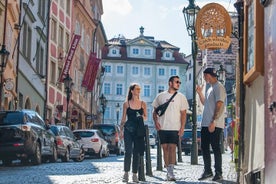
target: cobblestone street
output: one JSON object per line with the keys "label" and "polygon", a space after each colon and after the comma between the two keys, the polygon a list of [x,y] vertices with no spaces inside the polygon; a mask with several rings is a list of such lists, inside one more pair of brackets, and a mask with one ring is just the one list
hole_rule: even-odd
{"label": "cobblestone street", "polygon": [[[56,163],[47,163],[37,166],[24,166],[16,163],[9,167],[0,166],[0,184],[25,184],[29,183],[50,184],[86,184],[95,183],[99,184],[110,183],[122,183],[123,167],[123,156],[110,155],[109,157],[101,159],[89,158],[86,159],[82,162],[73,162],[63,163],[59,161]],[[165,181],[166,175],[165,169],[162,171],[156,171],[156,149],[151,149],[152,170],[153,176],[145,176],[146,181],[140,182],[141,183],[150,183],[154,184],[169,183],[185,183],[190,184],[203,183],[217,183],[211,181],[211,179],[199,182],[197,179],[202,173],[203,169],[203,163],[202,156],[198,156],[198,165],[190,165],[190,156],[182,156],[183,162],[179,163],[175,166],[175,173],[177,180],[176,182],[169,182]],[[218,183],[234,184],[236,180],[236,173],[234,169],[234,165],[231,161],[231,154],[227,152],[223,155],[223,181]]]}

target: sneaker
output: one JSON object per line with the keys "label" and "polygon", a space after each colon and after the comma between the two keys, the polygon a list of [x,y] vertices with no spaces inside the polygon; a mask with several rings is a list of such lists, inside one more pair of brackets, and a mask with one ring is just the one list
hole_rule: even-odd
{"label": "sneaker", "polygon": [[215,175],[212,180],[213,181],[218,181],[223,179],[222,175],[218,174],[215,174]]}
{"label": "sneaker", "polygon": [[205,172],[204,172],[200,178],[197,180],[203,180],[213,176],[212,171],[211,173]]}
{"label": "sneaker", "polygon": [[135,174],[133,173],[132,179],[134,183],[139,183],[139,182],[136,172]]}
{"label": "sneaker", "polygon": [[176,181],[176,179],[173,172],[174,168],[174,165],[171,164],[167,166],[167,181]]}
{"label": "sneaker", "polygon": [[129,179],[128,174],[126,171],[125,174],[123,176],[123,182],[128,182]]}

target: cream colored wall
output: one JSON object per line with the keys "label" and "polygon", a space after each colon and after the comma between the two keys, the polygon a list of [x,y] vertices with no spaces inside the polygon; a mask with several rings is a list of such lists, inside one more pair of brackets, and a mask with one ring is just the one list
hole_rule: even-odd
{"label": "cream colored wall", "polygon": [[260,76],[255,80],[254,80],[251,86],[246,86],[245,93],[245,114],[244,147],[245,145],[244,152],[244,157],[242,169],[243,169],[243,174],[245,175],[255,170],[259,170],[263,169],[265,164],[264,161],[264,125],[265,127],[264,118],[264,76]]}

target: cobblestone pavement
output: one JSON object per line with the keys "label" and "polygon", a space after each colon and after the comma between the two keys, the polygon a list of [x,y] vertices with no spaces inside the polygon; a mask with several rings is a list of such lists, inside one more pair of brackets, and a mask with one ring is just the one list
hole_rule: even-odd
{"label": "cobblestone pavement", "polygon": [[[59,161],[56,163],[45,163],[38,166],[25,166],[15,162],[12,166],[8,167],[0,166],[0,184],[27,184],[31,183],[44,184],[92,184],[122,183],[123,167],[123,156],[110,155],[109,157],[101,159],[87,158],[82,162],[75,162],[71,161],[66,163]],[[175,173],[177,180],[176,182],[171,182],[165,181],[166,175],[165,169],[162,171],[156,171],[156,149],[151,149],[151,158],[152,172],[153,176],[145,176],[145,181],[139,183],[148,183],[157,184],[166,183],[197,184],[218,183],[218,182],[212,182],[211,179],[199,182],[197,179],[202,173],[203,169],[202,155],[198,157],[198,165],[190,165],[191,156],[182,156],[183,163],[178,162],[175,168]],[[223,156],[223,181],[219,182],[220,183],[230,184],[234,184],[236,180],[236,173],[234,169],[234,165],[231,161],[231,154],[226,152]]]}

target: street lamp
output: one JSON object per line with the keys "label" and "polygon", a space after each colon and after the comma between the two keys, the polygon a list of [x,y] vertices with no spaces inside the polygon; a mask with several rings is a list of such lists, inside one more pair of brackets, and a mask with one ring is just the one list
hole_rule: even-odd
{"label": "street lamp", "polygon": [[102,120],[102,124],[104,124],[104,116],[106,107],[107,101],[106,97],[102,94],[100,97],[100,103],[102,107],[102,111],[103,115]]}
{"label": "street lamp", "polygon": [[1,76],[0,81],[0,109],[2,109],[2,98],[3,82],[3,75],[8,59],[10,53],[7,51],[4,44],[2,44],[2,49],[0,51],[0,68],[1,66],[0,74],[0,78]]}
{"label": "street lamp", "polygon": [[118,102],[116,106],[115,105],[116,109],[116,113],[117,121],[117,125],[119,125],[119,118],[120,104]]}
{"label": "street lamp", "polygon": [[220,65],[220,67],[217,71],[217,77],[218,81],[219,81],[224,85],[225,85],[226,79],[226,71],[223,67],[223,65]]}
{"label": "street lamp", "polygon": [[68,115],[68,107],[72,91],[71,92],[72,85],[73,87],[72,79],[69,75],[68,73],[64,79],[64,84],[66,93],[67,97],[66,95],[67,99],[66,97],[67,102],[66,113],[66,126],[70,127],[69,126]]}
{"label": "street lamp", "polygon": [[197,130],[197,123],[196,104],[196,89],[195,91],[196,85],[196,61],[198,48],[197,47],[196,41],[195,24],[197,14],[200,9],[199,7],[194,4],[194,0],[189,0],[189,4],[188,6],[183,8],[183,12],[186,26],[188,33],[189,36],[191,36],[192,46],[193,69],[193,98],[192,105],[193,109],[192,114],[192,119],[193,123],[192,128],[192,141],[191,160],[191,164],[196,165],[194,164],[198,164],[198,159]]}

